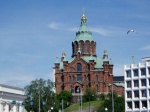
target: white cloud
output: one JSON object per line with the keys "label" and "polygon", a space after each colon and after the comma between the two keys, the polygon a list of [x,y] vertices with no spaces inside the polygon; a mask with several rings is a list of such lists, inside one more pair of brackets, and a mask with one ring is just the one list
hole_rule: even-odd
{"label": "white cloud", "polygon": [[110,35],[108,31],[108,28],[107,30],[103,28],[90,28],[91,32],[94,32],[104,36],[110,36]]}
{"label": "white cloud", "polygon": [[60,23],[54,22],[52,22],[48,24],[48,27],[51,29],[58,30],[56,29],[61,29],[61,25],[62,26]]}
{"label": "white cloud", "polygon": [[150,50],[150,45],[148,46],[146,46],[142,48],[139,49],[141,50]]}
{"label": "white cloud", "polygon": [[[103,36],[110,36],[114,35],[125,34],[121,32],[125,32],[126,34],[126,30],[121,27],[113,26],[107,26],[99,27],[95,26],[97,27],[93,26],[95,27],[89,27],[89,29],[92,33],[93,32],[97,33]],[[48,24],[48,27],[51,29],[56,30],[71,31],[75,32],[79,30],[79,27],[70,27],[65,24],[65,25],[62,23],[54,22],[52,22]]]}

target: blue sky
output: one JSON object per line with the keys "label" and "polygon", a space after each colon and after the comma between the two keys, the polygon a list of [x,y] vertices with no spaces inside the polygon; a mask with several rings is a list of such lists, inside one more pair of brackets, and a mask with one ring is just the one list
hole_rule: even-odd
{"label": "blue sky", "polygon": [[[87,24],[89,29],[92,33],[94,38],[97,43],[97,56],[102,57],[104,49],[106,49],[110,59],[111,57],[114,65],[114,75],[124,75],[124,64],[131,64],[131,55],[134,54],[136,63],[141,62],[141,58],[150,56],[150,6],[150,1],[148,0],[82,0],[0,0],[0,84],[6,84],[21,87],[23,87],[30,83],[31,80],[42,78],[45,79],[49,79],[53,80],[53,69],[55,60],[57,55],[60,59],[63,49],[66,53],[69,60],[72,52],[71,42],[74,40],[76,32],[79,28],[80,24],[80,19],[82,15],[83,6],[85,10],[85,14],[87,18]],[[136,30],[138,34],[130,32],[127,36],[127,30],[132,29]]]}

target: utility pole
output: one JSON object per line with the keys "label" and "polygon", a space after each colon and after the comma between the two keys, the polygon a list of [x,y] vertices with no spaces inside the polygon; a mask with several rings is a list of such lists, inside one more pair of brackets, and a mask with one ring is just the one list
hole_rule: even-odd
{"label": "utility pole", "polygon": [[63,98],[62,100],[62,112],[63,112]]}

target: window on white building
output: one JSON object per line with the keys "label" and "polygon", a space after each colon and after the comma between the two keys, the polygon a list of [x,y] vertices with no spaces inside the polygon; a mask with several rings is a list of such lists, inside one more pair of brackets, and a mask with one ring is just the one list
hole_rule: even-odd
{"label": "window on white building", "polygon": [[131,81],[127,81],[127,88],[131,88]]}
{"label": "window on white building", "polygon": [[127,91],[127,98],[132,98],[132,92],[131,91]]}
{"label": "window on white building", "polygon": [[150,76],[150,66],[148,69],[148,73]]}
{"label": "window on white building", "polygon": [[145,90],[141,90],[142,96],[143,97],[147,97],[147,91]]}
{"label": "window on white building", "polygon": [[129,71],[126,71],[126,74],[128,78],[131,78],[131,70],[127,70]]}
{"label": "window on white building", "polygon": [[141,79],[141,86],[146,86],[146,79]]}
{"label": "window on white building", "polygon": [[147,101],[142,101],[142,108],[145,107],[143,108],[147,108]]}
{"label": "window on white building", "polygon": [[134,91],[134,97],[137,98],[139,97],[139,90],[135,90],[137,91]]}
{"label": "window on white building", "polygon": [[134,80],[134,87],[139,87],[139,83],[138,80]]}
{"label": "window on white building", "polygon": [[139,101],[136,101],[134,102],[135,108],[139,108]]}
{"label": "window on white building", "polygon": [[146,68],[142,68],[141,71],[141,76],[145,76],[146,74]]}
{"label": "window on white building", "polygon": [[131,109],[132,107],[132,102],[127,102],[127,108]]}
{"label": "window on white building", "polygon": [[138,69],[135,69],[134,71],[133,69],[134,77],[138,77]]}

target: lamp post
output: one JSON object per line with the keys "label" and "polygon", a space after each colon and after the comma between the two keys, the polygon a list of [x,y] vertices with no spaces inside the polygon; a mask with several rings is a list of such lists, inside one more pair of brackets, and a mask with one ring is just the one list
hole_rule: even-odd
{"label": "lamp post", "polygon": [[82,88],[81,90],[81,112],[82,112]]}
{"label": "lamp post", "polygon": [[63,111],[64,109],[63,102],[63,97],[62,100],[60,104],[61,108],[62,109],[58,111],[64,112]]}
{"label": "lamp post", "polygon": [[51,108],[51,112],[52,112],[53,108],[52,106]]}
{"label": "lamp post", "polygon": [[95,96],[93,95],[89,95],[89,112],[90,112],[91,108],[90,110],[90,102],[91,98],[90,100],[91,96]]}
{"label": "lamp post", "polygon": [[113,90],[113,83],[108,85],[111,86],[112,86],[112,112],[114,112],[114,103]]}
{"label": "lamp post", "polygon": [[38,80],[40,81],[39,88],[39,112],[40,112],[41,108],[40,105],[41,107],[40,102],[41,98],[40,97],[41,91],[40,93],[41,89],[40,91],[41,87],[42,79]]}
{"label": "lamp post", "polygon": [[107,110],[109,109],[105,108],[105,112],[109,111]]}
{"label": "lamp post", "polygon": [[76,91],[77,91],[78,95],[79,107],[79,112],[80,112],[80,106],[79,95],[79,86]]}

